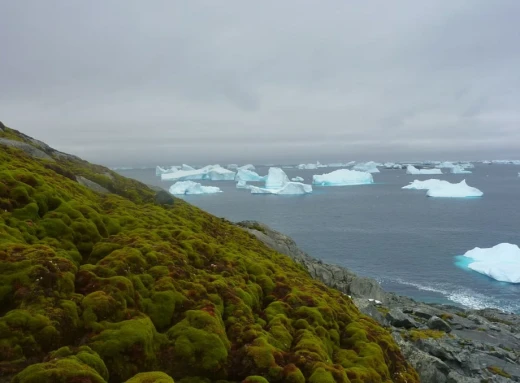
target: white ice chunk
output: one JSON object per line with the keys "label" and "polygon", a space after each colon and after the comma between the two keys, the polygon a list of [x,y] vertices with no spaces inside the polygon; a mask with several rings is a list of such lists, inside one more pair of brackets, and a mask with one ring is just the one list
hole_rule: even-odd
{"label": "white ice chunk", "polygon": [[179,170],[179,167],[177,166],[172,166],[168,168],[166,167],[156,166],[156,176],[160,176],[162,174],[169,173],[173,173]]}
{"label": "white ice chunk", "polygon": [[327,167],[332,167],[330,168],[339,167],[347,167],[351,166],[355,164],[355,161],[349,161],[351,162],[343,163],[339,163],[341,162],[335,163],[330,163],[325,166]]}
{"label": "white ice chunk", "polygon": [[188,171],[195,170],[195,168],[186,164],[182,164],[181,168],[179,169],[183,171]]}
{"label": "white ice chunk", "polygon": [[404,189],[425,190],[446,186],[446,185],[451,184],[447,181],[436,179],[429,179],[427,180],[415,180],[408,185],[401,188]]}
{"label": "white ice chunk", "polygon": [[451,173],[454,174],[467,174],[472,173],[471,171],[467,170],[466,170],[460,165],[454,165],[451,169]]}
{"label": "white ice chunk", "polygon": [[406,173],[411,175],[430,174],[442,174],[442,173],[441,169],[435,168],[437,169],[418,169],[412,165],[408,165]]}
{"label": "white ice chunk", "polygon": [[255,166],[251,164],[246,164],[248,165],[244,165],[237,168],[240,169],[254,171],[256,170]]}
{"label": "white ice chunk", "polygon": [[314,170],[318,168],[318,164],[315,164],[311,163],[309,164],[299,164],[297,167],[298,169],[303,170]]}
{"label": "white ice chunk", "polygon": [[364,184],[373,184],[373,178],[371,174],[367,172],[362,172],[354,170],[339,169],[330,173],[319,175],[313,175],[313,185],[330,186],[357,185]]}
{"label": "white ice chunk", "polygon": [[490,248],[475,248],[465,253],[464,256],[474,261],[468,264],[468,268],[488,276],[499,281],[513,283],[520,283],[520,248],[516,245],[508,243],[502,243]]}
{"label": "white ice chunk", "polygon": [[199,183],[191,181],[180,181],[171,186],[169,190],[171,194],[179,195],[198,194],[210,194],[217,193],[221,192],[220,188],[212,186],[203,186]]}
{"label": "white ice chunk", "polygon": [[229,170],[223,168],[219,165],[208,165],[208,166],[195,170],[181,170],[171,173],[161,174],[161,180],[166,181],[172,181],[195,180],[234,180],[236,173]]}
{"label": "white ice chunk", "polygon": [[443,168],[447,168],[449,169],[455,167],[453,166],[457,166],[452,162],[448,161],[445,161],[438,164],[434,167],[441,169]]}
{"label": "white ice chunk", "polygon": [[235,180],[238,181],[264,181],[266,180],[266,176],[261,176],[257,174],[257,173],[253,171],[240,168],[239,167]]}
{"label": "white ice chunk", "polygon": [[295,182],[302,182],[305,180],[301,177],[298,176],[291,179],[291,180]]}
{"label": "white ice chunk", "polygon": [[382,164],[371,161],[369,162],[363,163],[359,163],[354,166],[353,169],[354,170],[371,173],[378,173],[380,172],[377,166],[382,166]]}
{"label": "white ice chunk", "polygon": [[483,194],[483,192],[476,188],[467,185],[465,179],[459,183],[454,184],[450,183],[446,184],[440,184],[435,187],[428,190],[427,196],[432,197],[451,197],[455,198],[474,197],[481,197]]}
{"label": "white ice chunk", "polygon": [[386,168],[384,169],[402,169],[403,167],[403,165],[397,163],[387,162],[382,165]]}
{"label": "white ice chunk", "polygon": [[252,186],[247,184],[246,181],[242,180],[239,180],[236,185],[236,188],[239,189],[251,189]]}
{"label": "white ice chunk", "polygon": [[288,177],[284,171],[280,168],[276,167],[269,168],[267,177],[265,183],[265,188],[270,189],[278,189],[283,188],[286,184],[290,182]]}
{"label": "white ice chunk", "polygon": [[312,186],[301,183],[295,182],[288,182],[282,187],[277,189],[267,188],[263,188],[251,186],[251,194],[265,194],[286,195],[301,195],[305,194],[312,193]]}
{"label": "white ice chunk", "polygon": [[227,167],[227,169],[234,171],[238,169],[238,165],[236,164],[228,164]]}

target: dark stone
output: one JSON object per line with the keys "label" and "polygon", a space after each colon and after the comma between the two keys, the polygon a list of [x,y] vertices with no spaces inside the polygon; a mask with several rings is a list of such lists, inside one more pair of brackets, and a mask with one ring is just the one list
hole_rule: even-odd
{"label": "dark stone", "polygon": [[386,318],[391,325],[400,328],[415,328],[419,327],[416,321],[398,309],[393,308],[386,314]]}
{"label": "dark stone", "polygon": [[163,190],[156,192],[155,199],[155,203],[161,205],[173,205],[174,203],[174,199],[169,193],[164,190]]}
{"label": "dark stone", "polygon": [[34,158],[40,159],[44,159],[49,161],[53,161],[55,160],[43,151],[27,143],[20,141],[13,140],[2,138],[0,138],[0,144],[3,145],[20,149],[26,153],[30,156]]}
{"label": "dark stone", "polygon": [[432,316],[427,322],[427,325],[430,329],[435,330],[443,331],[444,332],[449,333],[453,330],[452,329],[449,324],[440,318],[436,316]]}
{"label": "dark stone", "polygon": [[110,190],[108,190],[102,186],[94,182],[89,180],[86,178],[82,176],[76,176],[76,179],[78,183],[90,189],[95,192],[103,194],[108,194]]}

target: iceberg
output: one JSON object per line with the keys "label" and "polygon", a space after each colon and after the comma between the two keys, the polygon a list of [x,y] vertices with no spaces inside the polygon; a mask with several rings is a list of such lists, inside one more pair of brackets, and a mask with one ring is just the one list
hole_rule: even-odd
{"label": "iceberg", "polygon": [[470,171],[465,169],[460,165],[454,165],[451,169],[451,173],[454,174],[468,174],[473,173]]}
{"label": "iceberg", "polygon": [[498,281],[512,283],[520,283],[520,248],[516,245],[508,243],[502,243],[490,248],[475,248],[466,252],[463,256],[472,260],[467,266],[470,269],[490,277]]}
{"label": "iceberg", "polygon": [[169,190],[170,193],[176,195],[206,194],[210,194],[217,193],[221,192],[220,188],[212,186],[203,186],[199,183],[191,181],[181,181],[172,185]]}
{"label": "iceberg", "polygon": [[319,175],[314,175],[312,184],[316,185],[325,186],[341,186],[350,185],[373,184],[373,178],[371,174],[367,172],[362,172],[354,170],[339,169],[330,173]]}
{"label": "iceberg", "polygon": [[374,173],[378,173],[380,172],[377,166],[382,166],[382,164],[371,161],[369,162],[356,164],[353,168],[353,170],[355,170],[363,172]]}
{"label": "iceberg", "polygon": [[251,164],[246,164],[248,165],[245,165],[238,167],[238,169],[254,171],[256,170],[255,166]]}
{"label": "iceberg", "polygon": [[239,180],[236,185],[236,188],[239,189],[251,189],[252,185],[248,185],[246,181],[242,180]]}
{"label": "iceberg", "polygon": [[298,176],[293,178],[292,177],[291,181],[298,182],[302,182],[305,180],[301,177]]}
{"label": "iceberg", "polygon": [[433,169],[418,169],[412,165],[408,165],[407,169],[406,174],[414,175],[427,174],[442,174],[442,173],[441,169],[437,168]]}
{"label": "iceberg", "polygon": [[483,162],[482,160],[482,164],[488,164],[488,165],[492,164],[492,162],[488,160],[484,160]]}
{"label": "iceberg", "polygon": [[160,176],[162,174],[169,173],[173,173],[179,170],[179,167],[177,166],[172,166],[169,168],[158,166],[156,166],[156,176]]}
{"label": "iceberg", "polygon": [[446,186],[451,183],[447,181],[436,179],[431,179],[427,180],[415,180],[408,185],[401,188],[404,189],[425,190]]}
{"label": "iceberg", "polygon": [[238,169],[238,165],[236,164],[228,164],[227,167],[227,169],[232,170],[233,170],[233,171]]}
{"label": "iceberg", "polygon": [[264,181],[266,180],[266,176],[259,176],[256,172],[249,170],[238,168],[238,170],[235,179],[237,181]]}
{"label": "iceberg", "polygon": [[286,184],[290,182],[288,177],[284,171],[280,168],[274,167],[269,168],[267,177],[265,181],[265,188],[270,189],[278,189],[283,188]]}
{"label": "iceberg", "polygon": [[498,164],[515,165],[520,165],[520,160],[493,160],[492,163],[494,164]]}
{"label": "iceberg", "polygon": [[183,171],[189,171],[194,170],[196,169],[186,164],[182,164],[181,168],[179,169]]}
{"label": "iceberg", "polygon": [[435,167],[440,169],[444,168],[448,168],[449,169],[455,167],[453,166],[457,166],[452,162],[448,161],[444,161],[436,165]]}
{"label": "iceberg", "polygon": [[403,165],[395,163],[389,162],[387,162],[383,164],[383,165],[385,169],[402,169],[403,167]]}
{"label": "iceberg", "polygon": [[312,164],[299,164],[297,167],[297,169],[304,170],[314,170],[318,168],[318,164],[314,164],[310,163]]}
{"label": "iceberg", "polygon": [[219,165],[208,165],[208,166],[195,170],[179,170],[175,172],[171,173],[167,173],[161,174],[161,180],[166,181],[173,181],[196,180],[231,180],[231,181],[235,179],[236,173],[229,170],[223,168]]}
{"label": "iceberg", "polygon": [[477,197],[481,197],[483,194],[483,192],[476,188],[467,185],[465,179],[459,183],[451,184],[453,183],[444,184],[440,184],[428,190],[427,196],[432,197],[450,197],[454,198]]}
{"label": "iceberg", "polygon": [[277,189],[267,188],[262,188],[254,186],[251,186],[251,194],[264,194],[287,195],[301,195],[305,194],[312,193],[312,186],[301,183],[295,182],[288,182],[282,187]]}
{"label": "iceberg", "polygon": [[347,167],[351,166],[355,164],[355,161],[349,161],[351,162],[343,163],[330,163],[325,166],[328,167],[333,168],[336,167]]}

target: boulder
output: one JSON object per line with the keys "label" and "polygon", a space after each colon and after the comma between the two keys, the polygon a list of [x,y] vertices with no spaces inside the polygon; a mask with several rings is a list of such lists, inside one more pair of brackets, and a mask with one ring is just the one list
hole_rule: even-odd
{"label": "boulder", "polygon": [[55,161],[54,159],[43,151],[27,143],[20,141],[13,140],[4,138],[0,138],[0,145],[3,145],[20,149],[26,153],[33,158],[42,159],[50,161]]}
{"label": "boulder", "polygon": [[415,328],[419,327],[417,323],[414,319],[409,316],[405,314],[400,310],[396,308],[392,308],[385,316],[386,320],[393,326],[400,328]]}
{"label": "boulder", "polygon": [[76,181],[80,184],[86,187],[95,192],[102,194],[106,194],[110,193],[110,191],[102,186],[82,176],[76,176]]}
{"label": "boulder", "polygon": [[427,325],[429,329],[435,330],[444,331],[442,332],[450,333],[452,330],[449,324],[440,318],[436,316],[432,316],[427,322]]}

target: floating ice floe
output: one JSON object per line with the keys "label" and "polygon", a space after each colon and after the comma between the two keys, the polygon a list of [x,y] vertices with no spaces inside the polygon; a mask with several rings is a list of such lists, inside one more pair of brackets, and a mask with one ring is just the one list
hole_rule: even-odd
{"label": "floating ice floe", "polygon": [[435,167],[440,169],[445,168],[451,169],[452,168],[455,166],[457,166],[452,162],[448,161],[444,161],[436,165]]}
{"label": "floating ice floe", "polygon": [[250,170],[239,168],[238,169],[235,179],[237,181],[254,181],[252,182],[264,181],[266,180],[266,176],[261,176],[256,173],[256,172]]}
{"label": "floating ice floe", "polygon": [[256,170],[255,166],[251,164],[248,164],[238,167],[238,169],[254,171]]}
{"label": "floating ice floe", "polygon": [[353,170],[355,170],[363,172],[374,173],[378,173],[380,172],[377,166],[382,166],[382,164],[371,161],[369,162],[363,163],[359,163],[355,165],[354,164]]}
{"label": "floating ice floe", "polygon": [[334,168],[337,167],[348,167],[353,165],[357,162],[353,161],[349,161],[351,162],[343,163],[330,163],[325,166],[326,167]]}
{"label": "floating ice floe", "polygon": [[469,197],[481,197],[484,193],[477,188],[467,185],[465,179],[459,183],[454,183],[440,184],[428,190],[427,196],[432,197],[462,198]]}
{"label": "floating ice floe", "polygon": [[236,171],[238,169],[238,165],[236,164],[228,164],[227,167],[228,170]]}
{"label": "floating ice floe", "polygon": [[314,164],[310,163],[311,164],[299,164],[297,167],[298,169],[303,170],[314,170],[318,168],[318,164]]}
{"label": "floating ice floe", "polygon": [[303,182],[304,180],[304,178],[298,176],[293,178],[292,177],[291,181],[296,182]]}
{"label": "floating ice floe", "polygon": [[482,160],[482,164],[488,164],[488,165],[492,164],[492,162],[488,160],[484,160],[483,162]]}
{"label": "floating ice floe", "polygon": [[470,171],[465,169],[460,165],[454,165],[451,169],[451,173],[454,174],[468,174],[473,173]]}
{"label": "floating ice floe", "polygon": [[161,180],[166,181],[173,181],[196,180],[235,180],[236,173],[231,171],[224,168],[219,165],[208,165],[208,166],[195,170],[181,170],[171,173],[165,173],[161,174]]}
{"label": "floating ice floe", "polygon": [[408,185],[401,188],[404,189],[425,190],[434,189],[432,188],[442,187],[451,184],[447,181],[436,179],[429,179],[427,180],[415,180]]}
{"label": "floating ice floe", "polygon": [[406,174],[415,175],[419,175],[424,174],[428,175],[435,174],[442,174],[442,170],[437,168],[433,169],[418,169],[414,166],[412,165],[408,165],[407,169]]}
{"label": "floating ice floe", "polygon": [[166,167],[156,166],[156,176],[160,176],[162,174],[169,173],[173,173],[179,170],[179,167],[177,166]]}
{"label": "floating ice floe", "polygon": [[403,165],[397,163],[387,162],[383,164],[383,165],[385,169],[402,169],[403,167]]}
{"label": "floating ice floe", "polygon": [[473,260],[466,266],[470,269],[490,277],[499,281],[511,283],[520,283],[520,248],[516,245],[508,243],[502,243],[490,248],[475,248],[466,252],[463,256]]}
{"label": "floating ice floe", "polygon": [[252,185],[248,185],[246,181],[242,180],[239,180],[236,185],[236,188],[239,189],[251,189]]}
{"label": "floating ice floe", "polygon": [[182,164],[181,168],[179,169],[182,171],[190,171],[195,170],[195,168],[191,166],[186,164]]}
{"label": "floating ice floe", "polygon": [[507,164],[516,165],[520,165],[520,160],[493,160],[492,163],[495,164]]}
{"label": "floating ice floe", "polygon": [[343,186],[350,185],[373,184],[373,178],[371,174],[367,172],[356,171],[356,170],[339,169],[330,173],[319,175],[314,175],[312,184],[316,185],[325,186]]}
{"label": "floating ice floe", "polygon": [[312,186],[297,182],[290,182],[288,177],[284,171],[280,168],[274,167],[269,168],[269,169],[265,184],[265,188],[258,187],[250,185],[251,194],[258,194],[295,195],[312,193]]}
{"label": "floating ice floe", "polygon": [[295,182],[287,182],[283,187],[275,189],[267,188],[262,188],[254,186],[250,187],[252,194],[265,194],[286,195],[300,195],[305,194],[312,193],[312,186],[301,183]]}
{"label": "floating ice floe", "polygon": [[199,183],[191,181],[180,181],[171,186],[169,190],[170,193],[176,195],[181,195],[204,194],[210,194],[217,193],[221,192],[220,188],[212,186],[203,186]]}

